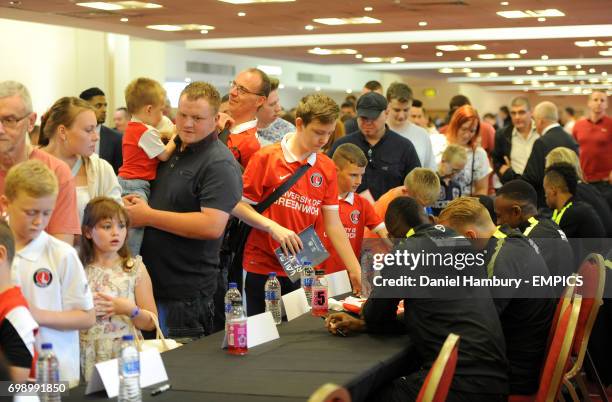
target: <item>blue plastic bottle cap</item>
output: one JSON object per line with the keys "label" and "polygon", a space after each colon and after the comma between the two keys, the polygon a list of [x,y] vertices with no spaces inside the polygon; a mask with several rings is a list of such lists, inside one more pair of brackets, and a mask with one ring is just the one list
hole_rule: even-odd
{"label": "blue plastic bottle cap", "polygon": [[312,262],[311,261],[307,259],[303,259],[302,261],[302,265],[312,265]]}
{"label": "blue plastic bottle cap", "polygon": [[52,343],[43,343],[41,346],[41,347],[43,350],[52,349]]}
{"label": "blue plastic bottle cap", "polygon": [[228,284],[229,288],[237,288],[237,283],[233,282],[231,282]]}
{"label": "blue plastic bottle cap", "polygon": [[123,335],[122,338],[123,341],[133,341],[134,338],[133,335]]}
{"label": "blue plastic bottle cap", "polygon": [[269,276],[274,277],[278,274],[275,272],[271,272],[270,271]]}

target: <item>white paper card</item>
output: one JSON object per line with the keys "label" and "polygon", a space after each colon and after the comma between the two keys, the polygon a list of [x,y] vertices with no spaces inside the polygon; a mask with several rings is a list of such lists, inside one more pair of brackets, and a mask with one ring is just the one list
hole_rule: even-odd
{"label": "white paper card", "polygon": [[310,311],[310,307],[307,302],[306,295],[303,288],[299,288],[299,289],[284,295],[282,299],[288,322]]}
{"label": "white paper card", "polygon": [[271,312],[270,311],[249,317],[247,321],[247,345],[249,349],[256,346],[279,338],[279,334]]}
{"label": "white paper card", "polygon": [[328,282],[328,297],[335,297],[335,296],[351,292],[352,289],[347,270],[342,270],[325,276]]}
{"label": "white paper card", "polygon": [[[118,360],[114,359],[97,363],[91,377],[86,389],[85,395],[102,390],[106,390],[108,398],[113,398],[118,395],[119,389]],[[144,388],[162,382],[167,381],[168,377],[160,354],[157,349],[149,349],[140,353],[140,387]]]}

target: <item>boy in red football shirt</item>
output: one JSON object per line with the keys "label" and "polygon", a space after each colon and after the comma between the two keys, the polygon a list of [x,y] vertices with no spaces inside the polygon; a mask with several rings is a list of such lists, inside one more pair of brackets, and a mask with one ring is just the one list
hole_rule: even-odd
{"label": "boy in red football shirt", "polygon": [[[360,256],[364,233],[365,226],[382,238],[387,238],[388,236],[383,219],[376,214],[372,205],[365,199],[355,192],[361,183],[367,163],[367,158],[361,149],[353,144],[346,143],[338,147],[334,153],[332,159],[336,167],[338,179],[337,184],[339,196],[339,215],[347,236],[356,256]],[[343,270],[345,267],[334,248],[324,230],[323,219],[318,219],[316,229],[325,246],[330,253],[330,257],[321,264],[321,268],[328,274]]]}
{"label": "boy in red football shirt", "polygon": [[[248,315],[258,314],[265,310],[264,287],[268,272],[276,272],[279,278],[283,295],[300,287],[299,281],[292,283],[287,277],[273,251],[280,246],[287,253],[296,253],[303,247],[297,233],[316,223],[318,216],[322,214],[325,231],[347,270],[355,293],[359,293],[361,285],[361,271],[359,263],[348,240],[338,212],[338,196],[336,168],[332,160],[320,151],[335,130],[340,107],[330,98],[322,94],[314,94],[303,97],[296,110],[296,133],[287,133],[280,143],[267,146],[253,155],[243,175],[243,198],[231,213],[253,227],[245,245],[243,267],[247,272],[245,286]],[[310,165],[305,174],[271,206],[261,214],[257,213],[252,206],[263,201],[277,188],[288,179],[304,164]]]}

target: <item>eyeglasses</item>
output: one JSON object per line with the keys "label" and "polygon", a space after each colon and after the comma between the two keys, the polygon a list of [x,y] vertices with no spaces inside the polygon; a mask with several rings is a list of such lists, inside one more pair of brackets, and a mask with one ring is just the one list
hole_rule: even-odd
{"label": "eyeglasses", "polygon": [[239,94],[241,95],[248,94],[252,94],[258,96],[265,96],[264,94],[256,92],[253,92],[249,90],[243,86],[238,84],[234,81],[233,80],[229,82],[230,88],[231,89],[236,88]]}
{"label": "eyeglasses", "polygon": [[0,123],[6,128],[11,129],[15,129],[19,123],[27,117],[30,116],[31,112],[28,112],[27,114],[19,118],[12,116],[4,117],[0,117]]}

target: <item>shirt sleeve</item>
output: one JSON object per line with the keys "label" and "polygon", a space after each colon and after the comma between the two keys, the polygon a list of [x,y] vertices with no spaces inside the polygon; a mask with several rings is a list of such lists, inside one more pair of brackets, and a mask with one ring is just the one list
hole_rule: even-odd
{"label": "shirt sleeve", "polygon": [[239,167],[236,161],[230,159],[212,163],[208,166],[200,186],[199,198],[201,207],[216,209],[229,214],[240,200],[242,195],[243,185]]}
{"label": "shirt sleeve", "polygon": [[150,128],[143,133],[139,140],[138,145],[141,149],[143,149],[149,158],[152,159],[156,157],[165,151],[165,144],[161,141],[161,137],[158,130],[154,128]]}
{"label": "shirt sleeve", "polygon": [[0,345],[3,353],[7,359],[10,365],[22,368],[31,368],[33,356],[28,347],[9,319],[4,319],[0,327]]}
{"label": "shirt sleeve", "polygon": [[339,209],[338,197],[337,178],[337,174],[335,168],[330,168],[327,173],[327,178],[328,182],[325,195],[322,204],[322,208]]}
{"label": "shirt sleeve", "polygon": [[81,234],[79,217],[77,211],[76,187],[70,171],[67,165],[63,164],[56,167],[54,171],[58,180],[59,188],[55,207],[45,230],[50,234],[67,234],[76,235]]}
{"label": "shirt sleeve", "polygon": [[243,188],[242,201],[250,204],[255,205],[262,201],[265,189],[264,186],[264,180],[266,176],[268,168],[268,162],[261,152],[254,154],[251,158],[252,163],[248,165],[243,174]]}
{"label": "shirt sleeve", "polygon": [[77,255],[75,250],[70,247],[66,247],[66,251],[58,269],[60,275],[62,299],[62,310],[88,310],[93,309],[93,298],[85,273],[85,271]]}
{"label": "shirt sleeve", "polygon": [[478,181],[487,176],[493,171],[489,163],[487,155],[483,148],[478,147],[475,152],[474,156],[475,160],[474,165],[475,163],[474,170],[474,181]]}

